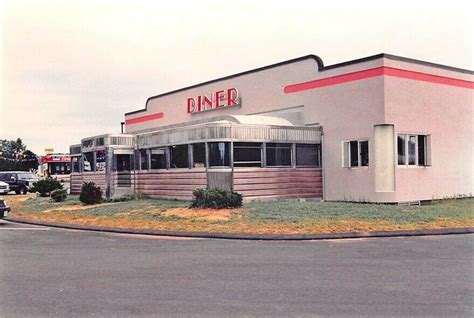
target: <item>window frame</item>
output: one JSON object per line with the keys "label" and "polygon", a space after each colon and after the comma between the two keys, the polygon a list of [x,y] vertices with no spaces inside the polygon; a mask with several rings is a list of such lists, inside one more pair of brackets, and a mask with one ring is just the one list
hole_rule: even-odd
{"label": "window frame", "polygon": [[[259,142],[234,142],[232,143],[233,149],[232,153],[233,157],[233,167],[238,168],[254,168],[263,167],[264,156],[263,147],[264,147],[263,143]],[[258,161],[236,161],[236,149],[258,149],[260,152],[260,160]],[[248,145],[243,145],[243,144],[247,144]]]}
{"label": "window frame", "polygon": [[[177,144],[166,147],[168,148],[167,154],[169,163],[168,167],[170,168],[168,169],[190,169],[190,153],[189,144]],[[186,160],[186,166],[182,167],[178,167],[178,166],[173,167],[173,149],[178,149],[178,147],[182,147],[185,151],[187,157]]]}
{"label": "window frame", "polygon": [[[396,157],[397,167],[414,167],[432,167],[431,158],[431,134],[421,133],[398,132],[396,135],[397,141],[397,148]],[[409,141],[411,137],[415,137],[415,160],[414,164],[410,164],[409,157]],[[398,162],[398,140],[399,136],[403,136],[404,140],[404,152],[403,163]],[[423,149],[424,155],[424,164],[420,164],[420,160],[419,155],[420,151],[419,146],[420,145],[419,140],[420,137],[424,137]]]}
{"label": "window frame", "polygon": [[[358,168],[370,168],[370,145],[369,138],[362,138],[360,139],[353,139],[343,140],[342,145],[342,167],[351,169]],[[357,165],[352,165],[351,150],[351,143],[355,143],[353,142],[357,142]],[[362,165],[361,143],[367,142],[367,165]]]}
{"label": "window frame", "polygon": [[[265,154],[264,163],[264,167],[271,168],[286,168],[290,167],[293,168],[295,163],[295,157],[294,153],[295,153],[294,147],[294,143],[276,142],[273,142],[269,143],[265,143]],[[288,165],[269,165],[268,162],[268,148],[273,149],[279,149],[277,148],[288,149],[289,147],[290,153],[290,164]],[[269,147],[269,144],[273,144],[277,145],[284,144],[289,146],[290,147],[274,146],[276,147],[271,146]]]}
{"label": "window frame", "polygon": [[[231,168],[233,163],[232,162],[233,158],[232,153],[232,143],[229,141],[213,141],[205,143],[207,144],[207,153],[208,151],[207,161],[206,166],[207,164],[208,169],[226,169]],[[222,144],[220,143],[224,144],[224,158],[223,156],[224,165],[211,165],[212,155],[212,147],[217,144]],[[228,155],[228,165],[225,165],[226,158]],[[226,150],[228,146],[228,153]]]}
{"label": "window frame", "polygon": [[[321,151],[321,144],[298,143],[297,143],[295,143],[295,167],[314,167],[319,168],[322,166],[321,163],[321,156],[322,158]],[[316,148],[317,162],[315,165],[306,165],[298,164],[298,146],[307,147],[312,147]]]}
{"label": "window frame", "polygon": [[[169,169],[168,150],[166,147],[156,147],[154,148],[149,148],[149,153],[150,157],[149,163],[150,171],[153,170],[167,170]],[[153,155],[163,155],[164,157],[165,168],[153,168]],[[152,153],[154,152],[164,152],[162,153]]]}

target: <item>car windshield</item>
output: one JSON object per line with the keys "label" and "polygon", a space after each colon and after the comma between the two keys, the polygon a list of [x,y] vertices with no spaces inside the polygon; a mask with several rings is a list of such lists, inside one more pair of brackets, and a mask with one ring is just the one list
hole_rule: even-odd
{"label": "car windshield", "polygon": [[18,175],[18,179],[23,180],[37,179],[36,178],[32,173],[19,173]]}

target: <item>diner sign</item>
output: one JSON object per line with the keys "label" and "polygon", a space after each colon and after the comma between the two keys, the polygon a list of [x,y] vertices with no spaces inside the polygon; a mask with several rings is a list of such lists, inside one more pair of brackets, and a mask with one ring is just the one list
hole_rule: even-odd
{"label": "diner sign", "polygon": [[215,110],[237,106],[241,106],[241,101],[239,95],[239,91],[235,88],[229,88],[225,90],[220,90],[212,93],[210,96],[206,95],[202,95],[195,97],[191,97],[187,99],[187,113],[192,114],[213,110]]}

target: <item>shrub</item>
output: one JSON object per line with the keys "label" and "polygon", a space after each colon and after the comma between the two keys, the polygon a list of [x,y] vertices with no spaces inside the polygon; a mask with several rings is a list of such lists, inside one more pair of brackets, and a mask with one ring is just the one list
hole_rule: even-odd
{"label": "shrub", "polygon": [[63,187],[60,182],[56,179],[54,178],[48,177],[46,178],[33,183],[32,191],[34,192],[38,192],[42,197],[49,196],[54,190],[58,189],[62,189]]}
{"label": "shrub", "polygon": [[66,199],[67,195],[67,190],[63,189],[57,189],[51,192],[51,197],[53,201],[58,202],[62,202]]}
{"label": "shrub", "polygon": [[102,192],[100,188],[93,182],[86,182],[82,184],[79,200],[84,203],[87,204],[94,204],[98,203],[102,201]]}
{"label": "shrub", "polygon": [[223,189],[215,188],[200,188],[193,191],[193,201],[191,205],[192,208],[212,208],[216,209],[223,208],[236,208],[242,206],[242,195],[236,192],[231,191]]}

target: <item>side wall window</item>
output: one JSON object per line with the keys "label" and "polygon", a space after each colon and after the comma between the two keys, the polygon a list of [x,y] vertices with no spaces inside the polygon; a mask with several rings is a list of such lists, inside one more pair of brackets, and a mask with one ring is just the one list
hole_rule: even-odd
{"label": "side wall window", "polygon": [[369,145],[367,140],[353,140],[349,141],[343,141],[343,167],[352,167],[365,166],[369,166]]}
{"label": "side wall window", "polygon": [[431,135],[404,134],[397,134],[397,151],[398,165],[419,166],[431,166]]}

